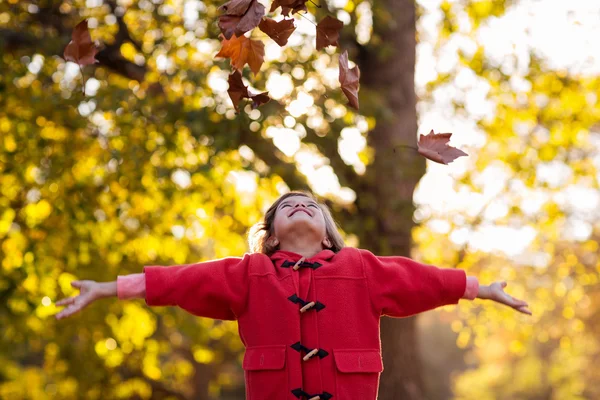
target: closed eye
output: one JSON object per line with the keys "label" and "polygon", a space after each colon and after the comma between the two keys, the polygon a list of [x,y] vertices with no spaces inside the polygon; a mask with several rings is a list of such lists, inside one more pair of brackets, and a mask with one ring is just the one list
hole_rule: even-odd
{"label": "closed eye", "polygon": [[[289,204],[284,204],[283,206],[282,204],[280,208],[291,207],[291,205]],[[315,204],[311,204],[313,203],[307,205],[309,206],[307,207],[312,207],[317,208],[319,207]]]}

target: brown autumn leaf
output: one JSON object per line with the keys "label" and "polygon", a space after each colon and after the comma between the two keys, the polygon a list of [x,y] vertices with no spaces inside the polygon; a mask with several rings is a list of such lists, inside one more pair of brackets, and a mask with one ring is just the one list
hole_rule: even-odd
{"label": "brown autumn leaf", "polygon": [[330,45],[338,46],[338,42],[340,35],[340,31],[344,26],[343,22],[335,18],[328,15],[319,22],[316,27],[317,31],[316,36],[316,49],[320,50]]}
{"label": "brown autumn leaf", "polygon": [[262,92],[262,93],[255,95],[250,95],[250,99],[252,100],[252,108],[256,109],[257,108],[261,105],[266,103],[270,101],[271,100],[269,96],[268,97],[268,92]]}
{"label": "brown autumn leaf", "polygon": [[252,107],[255,108],[270,101],[270,97],[268,96],[268,92],[264,92],[256,95],[252,95],[248,90],[248,87],[243,84],[241,73],[236,70],[233,74],[229,75],[228,82],[229,84],[228,93],[231,99],[237,114],[239,111],[239,105],[240,101],[244,98],[249,98],[252,102]]}
{"label": "brown autumn leaf", "polygon": [[75,27],[72,33],[72,39],[66,47],[63,55],[65,60],[73,62],[81,66],[90,65],[99,61],[94,58],[98,51],[98,50],[92,41],[90,33],[89,33],[87,20],[83,20]]}
{"label": "brown autumn leaf", "polygon": [[231,39],[234,35],[241,18],[240,16],[224,15],[219,16],[218,25],[222,33],[226,39]]}
{"label": "brown autumn leaf", "polygon": [[270,10],[270,12],[274,12],[278,7],[282,7],[282,15],[286,16],[286,17],[290,15],[290,13],[294,14],[300,11],[307,11],[306,2],[309,0],[273,0]]}
{"label": "brown autumn leaf", "polygon": [[249,39],[246,41],[247,53],[247,62],[250,68],[255,75],[259,72],[262,65],[264,61],[265,50],[264,49],[264,44],[262,41]]}
{"label": "brown autumn leaf", "polygon": [[[245,3],[238,2],[230,6],[227,10],[231,10],[233,6],[233,11],[227,11],[226,14],[219,17],[218,25],[225,37],[225,38],[230,39],[233,35],[240,36],[258,26],[260,22],[265,14],[265,7],[256,0],[251,0],[245,12],[240,15],[230,13],[233,12],[240,12],[245,4]],[[230,3],[226,3],[223,7]]]}
{"label": "brown autumn leaf", "polygon": [[265,33],[279,45],[282,46],[286,45],[289,38],[296,28],[294,24],[294,19],[284,19],[278,22],[270,18],[263,18],[259,25],[259,29]]}
{"label": "brown autumn leaf", "polygon": [[234,106],[236,112],[239,112],[238,107],[241,99],[249,97],[248,88],[244,84],[240,72],[236,70],[233,74],[229,75],[228,82],[229,85],[228,92]]}
{"label": "brown autumn leaf", "polygon": [[358,95],[359,87],[360,71],[357,65],[353,69],[349,69],[348,62],[348,54],[345,50],[339,57],[339,79],[343,93],[345,94],[349,101],[349,105],[357,110],[359,107]]}
{"label": "brown autumn leaf", "polygon": [[249,7],[247,11],[242,17],[238,26],[236,34],[238,36],[253,29],[258,26],[260,22],[265,15],[266,11],[264,6],[256,0],[253,0]]}
{"label": "brown autumn leaf", "polygon": [[250,39],[243,35],[239,36],[233,35],[230,40],[224,37],[222,39],[222,48],[214,57],[230,58],[232,67],[240,72],[246,63],[247,63],[254,74],[258,73],[262,64],[264,61],[264,44],[262,41]]}
{"label": "brown autumn leaf", "polygon": [[432,129],[428,135],[420,135],[418,146],[418,152],[425,157],[435,162],[447,165],[449,163],[462,156],[468,156],[468,154],[459,149],[452,147],[448,145],[452,133],[447,133],[435,134]]}
{"label": "brown autumn leaf", "polygon": [[241,16],[245,14],[253,0],[231,0],[218,8],[219,11],[223,12],[227,15],[232,15]]}

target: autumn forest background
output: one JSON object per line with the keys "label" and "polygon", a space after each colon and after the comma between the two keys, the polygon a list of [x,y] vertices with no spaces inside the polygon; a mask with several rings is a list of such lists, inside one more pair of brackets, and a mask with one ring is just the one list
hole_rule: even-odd
{"label": "autumn forest background", "polygon": [[[198,318],[174,308],[148,308],[143,301],[101,300],[70,319],[55,321],[56,300],[77,294],[69,283],[77,278],[111,282],[118,275],[140,272],[143,265],[181,264],[246,253],[246,232],[281,193],[309,188],[330,206],[348,245],[362,247],[381,255],[406,255],[439,267],[462,268],[485,284],[506,279],[508,293],[529,302],[533,317],[478,298],[406,319],[382,319],[384,369],[380,389],[380,399],[600,399],[600,263],[598,247],[600,232],[600,5],[593,1],[527,0],[318,0],[306,2],[307,11],[294,14],[296,29],[284,48],[256,30],[251,38],[265,42],[265,60],[257,74],[244,67],[242,75],[254,94],[268,90],[271,101],[255,109],[243,102],[237,115],[227,92],[230,62],[215,56],[221,47],[218,0],[1,0],[0,13],[0,399],[243,399],[242,347],[235,323]],[[419,133],[432,131],[453,133],[451,143],[469,154],[446,166],[428,162],[413,150]],[[85,18],[99,50],[96,64],[82,68],[62,57],[75,26]],[[349,107],[338,80],[338,58],[343,47],[361,72],[358,110]],[[338,45],[316,50],[314,24],[330,14],[344,23]]]}

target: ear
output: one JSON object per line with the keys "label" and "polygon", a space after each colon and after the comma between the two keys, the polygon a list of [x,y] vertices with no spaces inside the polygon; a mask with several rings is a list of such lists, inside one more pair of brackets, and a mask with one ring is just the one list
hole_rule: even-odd
{"label": "ear", "polygon": [[269,245],[273,246],[277,246],[279,243],[278,239],[274,237],[270,237],[268,240]]}
{"label": "ear", "polygon": [[330,238],[325,237],[322,242],[323,245],[327,248],[331,248],[332,246],[332,244],[330,240],[328,239]]}

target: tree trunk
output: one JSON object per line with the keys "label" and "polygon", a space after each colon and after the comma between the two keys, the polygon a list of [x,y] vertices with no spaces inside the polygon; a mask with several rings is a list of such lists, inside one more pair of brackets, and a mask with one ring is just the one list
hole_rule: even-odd
{"label": "tree trunk", "polygon": [[[413,195],[415,187],[425,170],[425,161],[414,150],[404,146],[416,146],[417,123],[414,78],[416,43],[416,6],[414,0],[382,0],[374,3],[373,37],[377,42],[363,49],[359,59],[361,71],[361,86],[372,96],[377,96],[383,111],[377,118],[376,127],[369,133],[368,142],[375,152],[374,162],[366,172],[367,183],[363,193],[358,193],[359,207],[368,213],[360,239],[361,247],[369,249],[378,255],[410,255],[414,208]],[[379,398],[383,400],[396,400],[425,399],[424,387],[417,343],[415,317],[399,319],[384,317],[381,322],[381,332],[385,370],[381,378]],[[381,19],[387,13],[390,18]]]}

